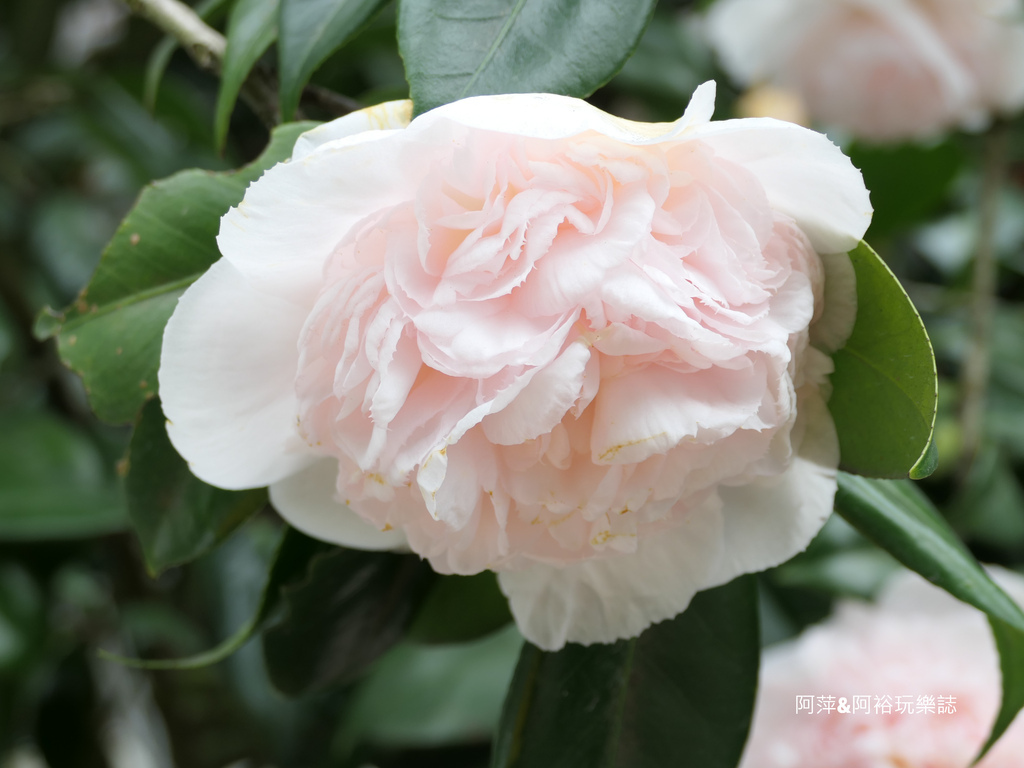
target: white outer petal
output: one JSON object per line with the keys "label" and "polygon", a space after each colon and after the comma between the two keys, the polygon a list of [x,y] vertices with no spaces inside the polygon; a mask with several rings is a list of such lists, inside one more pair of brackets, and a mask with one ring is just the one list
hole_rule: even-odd
{"label": "white outer petal", "polygon": [[810,326],[810,341],[814,346],[830,354],[841,348],[851,336],[855,324],[857,308],[856,274],[849,256],[845,252],[821,256],[825,278],[822,316]]}
{"label": "white outer petal", "polygon": [[657,143],[673,138],[686,129],[709,121],[714,108],[715,83],[709,80],[696,89],[683,116],[673,123],[652,123],[636,122],[613,116],[579,99],[552,94],[513,94],[478,96],[460,100],[437,108],[416,118],[410,126],[410,131],[426,130],[436,122],[447,119],[472,128],[545,139],[560,139],[591,131],[595,131],[622,142],[637,145]]}
{"label": "white outer petal", "polygon": [[335,141],[366,133],[373,137],[373,132],[386,131],[404,128],[412,119],[412,100],[398,100],[383,103],[354,112],[316,127],[301,135],[294,145],[292,156],[292,161],[301,160],[326,143]]}
{"label": "white outer petal", "polygon": [[227,490],[265,486],[303,468],[312,460],[310,450],[296,432],[297,403],[294,386],[298,360],[296,341],[307,311],[303,307],[257,290],[228,261],[218,261],[184,293],[165,329],[159,374],[159,389],[170,439],[198,478]]}
{"label": "white outer petal", "polygon": [[544,650],[557,650],[567,642],[606,643],[636,635],[652,624],[673,617],[685,609],[695,592],[726,583],[741,574],[758,571],[779,564],[804,549],[831,514],[835,492],[838,443],[832,420],[821,397],[811,391],[800,405],[808,427],[797,458],[784,474],[739,488],[720,487],[721,504],[711,501],[690,512],[679,527],[639,539],[636,553],[586,561],[561,568],[542,564],[520,571],[499,572],[499,582],[523,635]]}
{"label": "white outer petal", "polygon": [[837,483],[836,477],[839,458],[838,440],[830,413],[820,394],[813,390],[801,392],[798,420],[807,426],[797,454],[787,472],[742,486],[718,488],[723,502],[723,549],[725,556],[718,561],[716,570],[709,574],[707,587],[726,583],[740,574],[759,571],[778,565],[804,550],[825,523],[832,512]]}
{"label": "white outer petal", "polygon": [[338,462],[334,459],[322,459],[303,470],[271,485],[269,489],[270,501],[282,517],[295,528],[312,537],[344,546],[373,551],[400,549],[407,546],[406,537],[401,530],[380,531],[338,500],[337,495]]}
{"label": "white outer petal", "polygon": [[511,610],[524,637],[544,650],[558,650],[568,641],[585,644],[606,643],[637,635],[653,623],[673,617],[685,609],[694,594],[705,586],[706,572],[715,569],[722,554],[722,521],[716,504],[709,504],[702,513],[689,516],[677,528],[640,539],[636,553],[589,560],[563,567],[536,564],[524,570],[500,572],[498,576],[501,589],[509,597]]}
{"label": "white outer petal", "polygon": [[871,221],[872,207],[861,173],[844,153],[824,135],[794,124],[769,118],[748,118],[714,122],[693,129],[687,136],[699,140],[713,149],[717,156],[740,165],[755,175],[764,186],[769,202],[774,209],[793,218],[819,253],[848,252],[861,240]]}
{"label": "white outer petal", "polygon": [[[249,187],[242,202],[223,216],[217,240],[222,255],[261,288],[311,304],[321,285],[323,264],[355,223],[367,216],[408,200],[429,160],[425,153],[407,153],[400,159],[395,157],[396,146],[385,139],[398,133],[392,130],[369,131],[342,139],[319,140],[331,135],[332,123],[317,129],[298,149],[300,158],[275,165]],[[351,120],[348,129],[363,121]]]}

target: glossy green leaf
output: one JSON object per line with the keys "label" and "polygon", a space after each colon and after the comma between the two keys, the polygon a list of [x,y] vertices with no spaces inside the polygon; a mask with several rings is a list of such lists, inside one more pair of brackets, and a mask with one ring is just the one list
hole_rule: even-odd
{"label": "glossy green leaf", "polygon": [[529,644],[525,645],[505,703],[492,761],[492,768],[664,768],[668,766],[699,766],[703,768],[734,768],[739,759],[752,717],[758,670],[759,648],[756,580],[744,575],[729,584],[698,594],[683,614],[650,627],[640,637],[607,645],[569,645],[556,653],[546,653]]}
{"label": "glossy green leaf", "polygon": [[1013,626],[989,615],[989,622],[999,655],[1002,684],[1002,699],[1000,709],[989,736],[978,756],[978,761],[994,745],[1014,720],[1024,706],[1024,632]]}
{"label": "glossy green leaf", "polygon": [[1024,614],[1016,604],[985,572],[927,498],[913,483],[875,480],[840,473],[835,508],[850,524],[905,565],[954,596],[986,613],[993,628],[1000,654],[1003,671],[1003,697],[997,720],[985,749],[992,745],[1024,704]]}
{"label": "glossy green leaf", "polygon": [[96,536],[124,529],[128,523],[123,493],[93,441],[76,427],[46,413],[26,413],[0,417],[0,540],[63,539]]}
{"label": "glossy green leaf", "polygon": [[470,643],[425,646],[403,642],[381,658],[366,681],[359,685],[348,710],[340,740],[347,755],[359,741],[390,747],[425,747],[490,739],[497,726],[504,698],[524,641],[513,625],[504,630]]}
{"label": "glossy green leaf", "polygon": [[217,149],[223,150],[234,105],[244,82],[252,68],[277,37],[279,0],[238,0],[230,13],[227,30],[227,43],[221,71],[221,81],[215,113],[214,133]]}
{"label": "glossy green leaf", "polygon": [[202,668],[222,661],[239,649],[261,629],[277,616],[284,588],[302,579],[313,558],[318,554],[332,548],[328,544],[308,537],[293,529],[287,528],[276,551],[273,562],[264,585],[258,609],[235,633],[210,650],[185,658],[148,660],[121,656],[100,649],[99,654],[102,658],[136,668],[159,670],[176,670]]}
{"label": "glossy green leaf", "polygon": [[483,94],[546,92],[582,97],[589,95],[618,72],[638,44],[656,5],[654,0],[436,0],[400,0],[398,18],[399,45],[417,114],[468,96]]}
{"label": "glossy green leaf", "polygon": [[284,590],[285,613],[280,622],[267,629],[263,636],[264,655],[271,680],[278,689],[291,696],[353,681],[365,672],[368,666],[403,636],[436,576],[428,564],[415,555],[362,551],[334,548],[314,558],[304,581]]}
{"label": "glossy green leaf", "polygon": [[849,254],[856,273],[858,310],[854,329],[845,346],[833,355],[836,370],[831,377],[833,391],[828,404],[838,432],[842,469],[860,475],[891,478],[925,475],[928,466],[934,467],[933,456],[928,453],[937,407],[937,379],[934,355],[922,321],[897,279],[873,250],[863,241]]}
{"label": "glossy green leaf", "polygon": [[221,215],[242,200],[246,187],[272,165],[287,158],[297,137],[313,123],[295,123],[276,128],[267,149],[256,161],[238,171],[219,173],[190,169],[147,186],[105,250],[96,272],[75,303],[58,313],[46,308],[37,321],[36,334],[45,337],[58,333],[58,350],[63,361],[82,377],[93,408],[100,418],[113,423],[132,422],[143,403],[155,394],[163,329],[174,308],[180,294],[220,257],[215,240]]}
{"label": "glossy green leaf", "polygon": [[280,38],[278,43],[281,111],[284,120],[291,119],[298,105],[302,90],[315,70],[333,53],[341,47],[352,37],[386,4],[386,0],[281,0],[280,15]]}
{"label": "glossy green leaf", "polygon": [[489,570],[472,576],[441,576],[430,591],[409,632],[410,639],[424,643],[452,643],[473,640],[493,632],[512,621],[507,599],[500,590],[495,574]]}
{"label": "glossy green leaf", "polygon": [[229,491],[213,487],[196,478],[171,444],[166,432],[165,419],[158,399],[153,399],[143,407],[132,438],[129,456],[129,471],[126,482],[129,513],[140,540],[149,570],[154,576],[169,567],[191,561],[217,544],[266,504],[266,490]]}

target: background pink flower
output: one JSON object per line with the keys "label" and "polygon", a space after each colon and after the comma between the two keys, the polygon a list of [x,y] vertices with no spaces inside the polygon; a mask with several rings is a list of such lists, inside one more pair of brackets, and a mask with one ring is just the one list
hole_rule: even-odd
{"label": "background pink flower", "polygon": [[[914,575],[903,572],[888,586],[875,605],[845,601],[828,621],[805,632],[800,638],[768,649],[762,657],[761,677],[754,721],[741,768],[874,768],[881,765],[908,768],[966,768],[986,740],[1000,702],[999,659],[984,615]],[[978,768],[1018,768],[1024,753],[1024,721],[1017,720],[980,764]],[[818,696],[844,697],[849,705],[855,695],[870,695],[871,713],[819,712]],[[994,578],[1020,603],[1024,598],[1024,579],[1011,572],[993,568]],[[815,696],[814,713],[796,712],[797,695]],[[941,711],[939,696],[951,697],[955,712]],[[897,696],[911,703],[910,711],[898,711]],[[891,711],[876,707],[884,696],[890,697]]]}
{"label": "background pink flower", "polygon": [[922,138],[956,127],[976,129],[985,125],[993,114],[1014,112],[1024,104],[1024,82],[1018,74],[1024,70],[1024,10],[1018,0],[719,0],[707,17],[711,40],[729,74],[744,86],[768,82],[797,91],[813,119],[867,140],[882,141]]}
{"label": "background pink flower", "polygon": [[[301,138],[291,161],[271,169],[223,219],[218,241],[224,257],[183,296],[165,334],[159,385],[171,439],[199,477],[228,489],[268,485],[274,506],[297,528],[332,542],[367,548],[409,547],[445,574],[496,570],[523,635],[545,649],[628,637],[683,610],[696,591],[787,559],[805,546],[831,512],[839,448],[825,403],[831,351],[844,341],[853,321],[852,273],[845,253],[864,233],[871,211],[860,174],[822,135],[771,120],[712,122],[714,87],[704,86],[676,123],[651,125],[616,119],[576,99],[534,94],[471,98],[436,109],[408,123],[408,103],[385,104],[320,127]],[[826,266],[836,300],[823,306]]]}

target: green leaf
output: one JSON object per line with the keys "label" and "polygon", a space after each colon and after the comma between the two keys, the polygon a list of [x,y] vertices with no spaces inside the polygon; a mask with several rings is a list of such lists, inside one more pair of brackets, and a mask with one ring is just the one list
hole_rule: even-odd
{"label": "green leaf", "polygon": [[45,308],[36,323],[36,335],[49,336],[59,329],[58,350],[63,361],[82,377],[93,408],[101,419],[114,423],[132,422],[144,402],[155,395],[163,328],[174,309],[179,295],[220,257],[215,240],[222,214],[242,200],[246,187],[272,165],[287,158],[297,137],[314,123],[295,123],[276,128],[263,155],[240,171],[217,173],[195,169],[184,171],[146,187],[108,245],[91,280],[75,302],[60,313]]}
{"label": "green leaf", "polygon": [[349,707],[340,740],[347,755],[360,740],[388,747],[427,747],[489,739],[497,726],[504,698],[513,674],[523,641],[515,627],[511,626],[472,643],[427,646],[405,643],[398,645],[379,661],[366,681],[360,684]]}
{"label": "green leaf", "polygon": [[413,555],[334,548],[314,558],[306,579],[286,590],[284,596],[286,611],[281,621],[265,631],[263,637],[264,656],[271,680],[278,689],[291,696],[353,681],[365,672],[368,666],[402,637],[433,582],[434,573],[426,562]]}
{"label": "green leaf", "polygon": [[688,609],[674,619],[655,624],[638,637],[608,645],[569,645],[556,653],[546,653],[529,644],[525,646],[508,693],[492,759],[492,768],[661,768],[684,765],[705,768],[734,768],[740,757],[753,711],[759,656],[756,580],[746,575],[727,585],[697,594]]}
{"label": "green leaf", "polygon": [[147,61],[144,77],[143,88],[143,103],[151,112],[155,111],[160,85],[167,68],[178,46],[177,40],[168,35],[163,38],[154,48]]}
{"label": "green leaf", "polygon": [[122,491],[92,440],[73,426],[53,416],[41,412],[2,416],[0,420],[0,540],[64,539],[97,536],[126,528],[127,518]]}
{"label": "green leaf", "polygon": [[386,4],[387,0],[281,0],[279,53],[280,103],[283,119],[290,120],[298,105],[302,90],[315,70],[334,52],[341,47],[351,38]]}
{"label": "green leaf", "polygon": [[194,560],[220,542],[267,503],[267,490],[229,491],[213,487],[196,478],[171,444],[166,432],[165,419],[158,399],[153,399],[143,407],[132,438],[129,456],[129,472],[126,483],[129,513],[142,546],[148,568],[154,576],[169,567]]}
{"label": "green leaf", "polygon": [[1024,614],[1012,599],[992,581],[926,497],[913,483],[874,480],[840,473],[835,508],[850,524],[905,565],[954,596],[986,613],[993,627],[1004,673],[1002,702],[997,720],[982,754],[995,742],[1024,704]]}
{"label": "green leaf", "polygon": [[1017,628],[989,615],[989,622],[999,655],[1002,681],[1002,699],[1000,709],[989,736],[978,755],[976,762],[982,758],[1004,733],[1024,706],[1024,634]]}
{"label": "green leaf", "polygon": [[582,97],[590,94],[616,74],[635,49],[654,11],[655,0],[436,0],[400,0],[398,18],[398,41],[417,114],[468,96],[483,94],[546,92]]}
{"label": "green leaf", "polygon": [[258,631],[276,617],[276,612],[281,604],[282,591],[288,585],[300,580],[314,557],[319,553],[330,548],[329,544],[308,537],[291,528],[287,528],[278,546],[262,592],[258,611],[232,635],[210,650],[186,658],[149,660],[125,657],[99,649],[98,654],[102,658],[136,668],[159,670],[176,670],[201,668],[220,662],[242,647]]}
{"label": "green leaf", "polygon": [[835,371],[831,377],[833,391],[828,404],[838,432],[842,469],[861,475],[890,478],[925,475],[928,466],[934,469],[933,457],[928,451],[934,425],[937,403],[937,379],[934,355],[922,321],[897,279],[874,251],[863,241],[849,254],[856,273],[858,310],[854,329],[845,346],[833,355]]}
{"label": "green leaf", "polygon": [[221,73],[221,82],[216,107],[214,129],[216,147],[222,151],[225,143],[233,107],[244,82],[252,68],[277,37],[277,23],[279,0],[238,0],[230,13],[227,30],[227,43]]}
{"label": "green leaf", "polygon": [[512,617],[507,600],[498,587],[496,575],[489,570],[472,576],[441,576],[428,595],[409,632],[410,639],[424,643],[449,643],[473,640],[493,632],[512,621]]}

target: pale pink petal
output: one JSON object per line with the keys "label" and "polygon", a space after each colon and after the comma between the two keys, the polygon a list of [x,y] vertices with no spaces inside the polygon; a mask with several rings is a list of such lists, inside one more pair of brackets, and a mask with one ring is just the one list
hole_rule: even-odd
{"label": "pale pink petal", "polygon": [[683,375],[659,366],[652,366],[627,375],[603,380],[595,402],[596,411],[591,443],[592,459],[599,464],[640,462],[652,455],[666,452],[684,441],[707,442],[733,433],[738,429],[753,426],[766,388],[767,371],[762,362],[750,361],[735,370],[712,369]]}
{"label": "pale pink petal", "polygon": [[484,418],[481,425],[488,439],[493,443],[501,445],[513,445],[531,440],[552,431],[579,399],[584,388],[585,372],[591,357],[590,349],[583,342],[574,342],[554,361],[541,370],[507,407]]}

